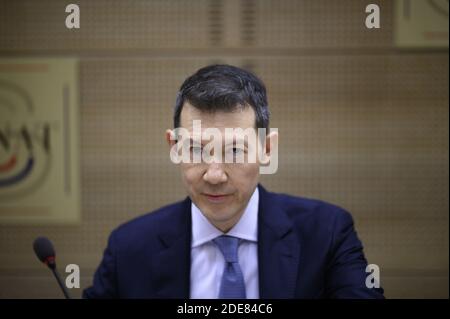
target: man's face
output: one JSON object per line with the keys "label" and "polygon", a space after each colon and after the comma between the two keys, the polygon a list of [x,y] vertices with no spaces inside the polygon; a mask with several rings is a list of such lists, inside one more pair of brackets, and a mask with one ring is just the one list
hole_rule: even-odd
{"label": "man's face", "polygon": [[[258,159],[252,163],[247,160],[242,163],[228,163],[218,160],[221,156],[214,156],[217,160],[207,163],[203,161],[199,163],[180,163],[183,182],[191,199],[202,212],[209,221],[219,229],[226,232],[236,224],[243,213],[250,198],[259,180],[259,164]],[[184,103],[179,124],[190,133],[191,138],[195,139],[193,133],[195,132],[193,122],[195,120],[201,120],[201,131],[210,128],[217,128],[222,133],[224,149],[222,155],[226,152],[225,147],[230,141],[225,139],[225,128],[240,128],[244,130],[250,128],[255,129],[255,112],[250,106],[231,112],[222,112],[208,113],[200,111],[188,103]],[[245,145],[244,152],[250,152],[261,145],[256,141],[256,145]],[[177,141],[170,141],[170,129],[165,133],[171,147]],[[200,139],[203,147],[211,141],[210,139]],[[242,149],[231,148],[234,154]]]}

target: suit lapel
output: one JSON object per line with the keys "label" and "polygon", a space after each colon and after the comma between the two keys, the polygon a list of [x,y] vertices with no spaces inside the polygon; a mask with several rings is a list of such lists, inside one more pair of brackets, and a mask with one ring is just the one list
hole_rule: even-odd
{"label": "suit lapel", "polygon": [[260,298],[268,299],[272,298],[275,299],[294,298],[294,295],[297,281],[299,260],[300,246],[298,238],[293,230],[292,223],[286,213],[280,208],[278,203],[274,200],[276,196],[267,192],[261,185],[258,185],[260,194],[259,207],[258,230],[258,253]]}
{"label": "suit lapel", "polygon": [[153,272],[152,289],[154,289],[156,298],[180,298],[185,299],[189,298],[190,290],[190,261],[191,239],[191,201],[187,197],[180,205],[180,210],[171,215],[161,230],[159,237],[161,243],[162,249],[157,253],[152,256],[152,268]]}

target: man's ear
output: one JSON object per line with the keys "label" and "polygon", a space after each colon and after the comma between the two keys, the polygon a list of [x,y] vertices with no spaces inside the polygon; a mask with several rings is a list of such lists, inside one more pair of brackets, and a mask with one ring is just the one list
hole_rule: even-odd
{"label": "man's ear", "polygon": [[278,129],[272,129],[270,133],[266,135],[265,141],[265,145],[264,150],[265,154],[260,155],[260,165],[259,170],[260,174],[273,174],[277,172],[278,166],[278,148],[279,140]]}
{"label": "man's ear", "polygon": [[278,131],[273,131],[266,135],[265,144],[265,151],[266,155],[270,157],[272,154],[272,153],[277,151],[279,139]]}
{"label": "man's ear", "polygon": [[165,137],[167,142],[169,146],[169,147],[173,147],[176,143],[177,142],[175,138],[175,134],[174,130],[168,129],[167,129],[165,133]]}

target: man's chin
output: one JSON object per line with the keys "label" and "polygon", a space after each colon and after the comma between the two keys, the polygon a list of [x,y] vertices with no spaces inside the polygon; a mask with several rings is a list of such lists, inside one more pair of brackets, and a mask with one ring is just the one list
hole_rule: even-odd
{"label": "man's chin", "polygon": [[202,212],[208,219],[209,220],[215,223],[225,223],[232,219],[233,215],[234,214],[230,214],[230,208],[229,206],[219,207],[211,207],[209,204],[207,207],[203,206],[203,208],[199,207]]}

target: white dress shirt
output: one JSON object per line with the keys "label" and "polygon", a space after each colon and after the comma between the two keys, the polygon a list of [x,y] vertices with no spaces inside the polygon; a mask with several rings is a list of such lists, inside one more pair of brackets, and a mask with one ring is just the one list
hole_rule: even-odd
{"label": "white dress shirt", "polygon": [[[221,280],[225,264],[224,257],[219,249],[212,240],[224,234],[224,233],[211,224],[195,204],[193,202],[191,206],[192,230],[191,259],[190,284],[190,298],[195,299],[213,299],[218,298]],[[257,299],[259,296],[257,238],[258,212],[259,193],[257,186],[251,197],[243,214],[238,222],[226,235],[237,237],[241,239],[238,248],[238,256],[239,262],[244,278],[246,289],[246,295],[248,299]]]}

